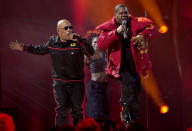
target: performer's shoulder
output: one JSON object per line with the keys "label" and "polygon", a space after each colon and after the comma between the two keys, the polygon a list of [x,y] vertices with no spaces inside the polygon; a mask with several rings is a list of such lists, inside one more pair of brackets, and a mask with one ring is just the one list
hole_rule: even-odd
{"label": "performer's shoulder", "polygon": [[107,30],[113,28],[114,28],[114,21],[115,20],[111,19],[107,21],[106,21],[103,23],[97,26],[96,29],[103,30]]}
{"label": "performer's shoulder", "polygon": [[49,35],[49,40],[52,41],[56,41],[57,37],[56,35],[51,35],[50,37]]}
{"label": "performer's shoulder", "polygon": [[149,18],[143,17],[135,17],[135,19],[139,22],[152,22]]}

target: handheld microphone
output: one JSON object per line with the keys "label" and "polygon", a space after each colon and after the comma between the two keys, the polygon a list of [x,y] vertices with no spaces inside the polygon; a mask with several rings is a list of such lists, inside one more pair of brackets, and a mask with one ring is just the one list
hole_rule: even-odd
{"label": "handheld microphone", "polygon": [[73,39],[78,39],[79,40],[83,38],[79,35],[74,34],[73,37]]}
{"label": "handheld microphone", "polygon": [[122,20],[122,25],[124,29],[123,36],[125,40],[128,36],[127,35],[127,27],[126,29],[127,20]]}
{"label": "handheld microphone", "polygon": [[80,35],[74,34],[73,37],[73,39],[77,39],[77,40],[82,42],[86,42],[86,38],[81,37]]}

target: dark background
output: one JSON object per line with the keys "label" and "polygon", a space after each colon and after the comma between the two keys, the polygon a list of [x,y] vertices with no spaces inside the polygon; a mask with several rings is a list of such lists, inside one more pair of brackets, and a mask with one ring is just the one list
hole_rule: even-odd
{"label": "dark background", "polygon": [[[51,76],[52,70],[51,61],[49,55],[45,56],[39,56],[10,50],[8,45],[10,41],[17,40],[26,44],[42,44],[46,42],[50,35],[56,35],[56,27],[57,21],[63,18],[69,19],[72,23],[74,27],[74,31],[83,35],[86,31],[94,28],[94,27],[112,17],[114,12],[114,6],[122,1],[115,0],[113,1],[109,0],[99,0],[91,2],[87,0],[56,0],[58,1],[48,0],[0,0],[0,35],[1,39],[0,58],[0,65],[1,69],[0,80],[0,107],[2,112],[6,112],[12,115],[15,121],[17,130],[36,131],[42,131],[50,129],[54,124],[54,107],[56,106],[52,91],[52,81]],[[163,100],[169,105],[170,109],[168,113],[163,115],[159,113],[159,108],[147,94],[143,91],[141,96],[142,106],[141,120],[149,131],[168,131],[172,130],[179,131],[183,131],[192,126],[192,86],[191,82],[192,78],[192,18],[192,0],[157,0],[158,5],[164,20],[169,27],[169,31],[152,40],[150,46],[151,57],[153,64],[153,72],[157,82]],[[110,115],[113,120],[119,118],[120,107],[119,105],[120,89],[118,83],[114,81],[110,81]],[[144,10],[138,1],[126,0],[124,1],[128,6],[129,12],[135,16],[144,16]]]}

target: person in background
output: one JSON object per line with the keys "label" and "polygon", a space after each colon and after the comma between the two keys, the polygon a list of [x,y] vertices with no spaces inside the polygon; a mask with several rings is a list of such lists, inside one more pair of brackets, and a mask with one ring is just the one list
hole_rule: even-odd
{"label": "person in background", "polygon": [[99,30],[91,30],[90,32],[89,30],[86,36],[87,39],[89,44],[94,48],[95,53],[94,55],[89,57],[87,56],[85,56],[84,63],[88,65],[91,74],[91,78],[86,87],[86,117],[88,117],[96,119],[106,119],[109,117],[108,96],[108,82],[105,75],[106,61],[105,51],[100,51],[97,46],[97,42],[100,32]]}

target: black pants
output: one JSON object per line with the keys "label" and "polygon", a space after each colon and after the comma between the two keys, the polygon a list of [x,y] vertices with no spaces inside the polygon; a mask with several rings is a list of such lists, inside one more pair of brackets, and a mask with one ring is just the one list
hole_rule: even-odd
{"label": "black pants", "polygon": [[134,74],[127,72],[122,72],[120,73],[121,89],[121,95],[120,102],[121,106],[125,106],[127,107],[123,109],[126,109],[126,113],[127,112],[135,114],[139,115],[138,114],[140,111],[140,101],[141,85],[140,78],[138,74]]}
{"label": "black pants", "polygon": [[83,119],[83,115],[82,104],[84,96],[84,86],[83,82],[79,82],[67,83],[55,80],[53,82],[54,93],[56,100],[57,104],[56,113],[56,126],[60,126],[64,124],[68,124],[68,112],[71,107],[71,114],[73,118],[73,125],[75,125]]}
{"label": "black pants", "polygon": [[87,85],[86,88],[86,116],[89,117],[96,119],[103,118],[108,118],[109,116],[108,98],[108,84],[105,82],[97,82],[90,80]]}

